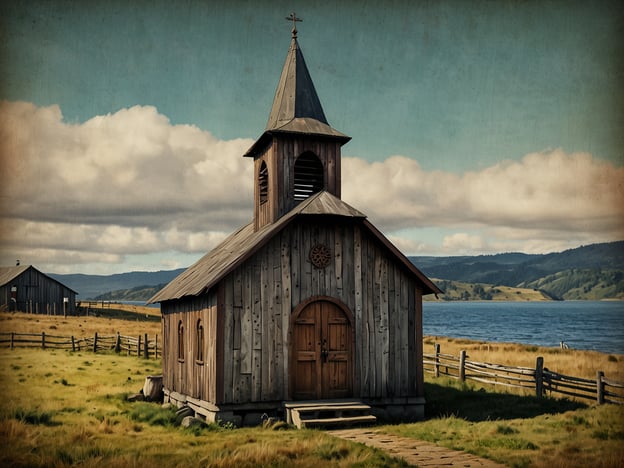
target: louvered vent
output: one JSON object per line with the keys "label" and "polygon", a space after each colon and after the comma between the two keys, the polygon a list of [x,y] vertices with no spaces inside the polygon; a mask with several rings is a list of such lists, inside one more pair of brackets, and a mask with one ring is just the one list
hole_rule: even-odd
{"label": "louvered vent", "polygon": [[307,151],[296,160],[294,168],[294,197],[295,201],[302,201],[324,189],[324,172],[322,163],[317,156]]}
{"label": "louvered vent", "polygon": [[259,193],[259,198],[261,204],[266,202],[268,198],[268,170],[265,162],[263,161],[260,168],[258,181]]}

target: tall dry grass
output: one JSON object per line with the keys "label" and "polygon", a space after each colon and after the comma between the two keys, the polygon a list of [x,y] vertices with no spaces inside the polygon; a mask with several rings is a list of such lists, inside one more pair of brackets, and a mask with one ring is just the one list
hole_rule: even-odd
{"label": "tall dry grass", "polygon": [[461,350],[467,350],[467,360],[522,367],[535,368],[537,356],[544,357],[544,366],[552,371],[571,376],[594,379],[598,371],[603,371],[606,377],[613,380],[624,382],[624,355],[603,353],[591,351],[534,346],[510,343],[497,343],[445,337],[438,337],[426,336],[424,340],[424,353],[433,353],[435,343],[439,343],[441,353],[459,356]]}
{"label": "tall dry grass", "polygon": [[[21,312],[11,313],[0,313],[0,332],[31,333],[39,333],[44,332],[49,335],[68,336],[74,336],[78,338],[92,337],[96,332],[100,335],[113,335],[119,332],[123,335],[136,336],[147,333],[151,336],[161,333],[161,322],[147,321],[146,316],[153,316],[160,313],[158,309],[136,306],[115,305],[120,308],[136,315],[134,319],[125,320],[100,316],[73,316],[30,314]],[[145,309],[150,309],[146,313]]]}

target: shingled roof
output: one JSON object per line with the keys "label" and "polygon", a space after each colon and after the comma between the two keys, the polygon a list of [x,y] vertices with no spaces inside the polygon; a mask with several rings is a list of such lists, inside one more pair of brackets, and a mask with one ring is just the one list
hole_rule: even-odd
{"label": "shingled roof", "polygon": [[362,220],[364,226],[387,247],[403,263],[405,267],[419,278],[425,286],[424,294],[437,293],[442,292],[422,273],[371,224],[366,220],[366,216],[362,213],[326,191],[321,191],[301,203],[288,213],[272,224],[267,225],[256,231],[253,222],[248,224],[227,238],[218,246],[182,273],[152,297],[147,303],[154,303],[177,299],[187,296],[197,296],[206,292],[232,271],[249,258],[277,234],[297,218],[301,216],[320,215],[328,215]]}
{"label": "shingled roof", "polygon": [[254,156],[270,139],[271,134],[276,132],[289,133],[297,133],[334,138],[344,143],[350,140],[348,136],[332,128],[326,118],[296,37],[293,36],[276,91],[273,103],[265,131],[262,135],[247,152],[244,156]]}

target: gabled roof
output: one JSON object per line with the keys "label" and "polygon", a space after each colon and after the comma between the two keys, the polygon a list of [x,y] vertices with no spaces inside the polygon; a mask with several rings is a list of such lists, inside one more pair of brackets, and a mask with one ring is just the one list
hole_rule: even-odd
{"label": "gabled roof", "polygon": [[332,128],[328,123],[308,70],[296,37],[293,36],[276,91],[268,121],[264,133],[247,152],[244,156],[254,156],[267,142],[274,133],[299,133],[334,138],[345,143],[351,138]]}
{"label": "gabled roof", "polygon": [[362,213],[326,191],[322,191],[312,196],[298,205],[292,210],[274,223],[267,225],[256,231],[253,222],[245,226],[230,236],[214,249],[182,273],[151,298],[148,303],[160,302],[177,299],[187,296],[197,296],[207,291],[218,283],[222,279],[250,257],[295,219],[300,216],[319,215],[330,215],[364,220],[364,226],[388,248],[403,263],[405,267],[419,278],[426,287],[422,294],[438,293],[442,292],[382,235],[372,224],[365,220],[366,216]]}
{"label": "gabled roof", "polygon": [[4,267],[0,267],[0,286],[4,286],[19,276],[29,268],[30,268],[30,265],[19,265],[21,266]]}
{"label": "gabled roof", "polygon": [[20,266],[4,267],[0,267],[0,286],[5,286],[16,278],[23,274],[26,271],[31,268],[47,278],[59,284],[63,287],[76,294],[78,294],[76,291],[70,288],[59,281],[45,274],[38,270],[32,265],[18,265]]}

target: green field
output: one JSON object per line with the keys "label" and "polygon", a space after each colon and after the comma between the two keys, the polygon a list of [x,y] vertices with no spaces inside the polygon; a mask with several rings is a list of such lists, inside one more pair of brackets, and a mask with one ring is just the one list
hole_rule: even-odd
{"label": "green field", "polygon": [[141,389],[146,375],[160,374],[160,361],[105,353],[77,352],[30,349],[2,349],[0,353],[0,372],[4,394],[0,404],[0,466],[23,467],[50,466],[162,467],[177,466],[312,466],[404,466],[403,462],[376,450],[329,436],[319,431],[286,429],[282,430],[255,428],[235,429],[213,425],[203,429],[183,429],[175,425],[175,412],[154,403],[130,403],[124,398],[130,393],[136,393]]}
{"label": "green field", "polygon": [[[159,466],[403,466],[402,461],[362,445],[334,438],[320,431],[285,428],[234,428],[211,425],[202,429],[183,429],[175,425],[175,412],[154,403],[129,403],[125,397],[140,390],[146,375],[160,373],[160,361],[107,353],[76,352],[32,349],[2,349],[0,353],[0,371],[4,394],[0,404],[0,436],[3,449],[0,459],[1,466]],[[515,466],[621,466],[624,459],[624,409],[616,406],[589,407],[575,402],[508,395],[440,379],[426,382],[429,420],[420,423],[380,427],[385,431],[434,442],[446,446],[465,450]]]}

